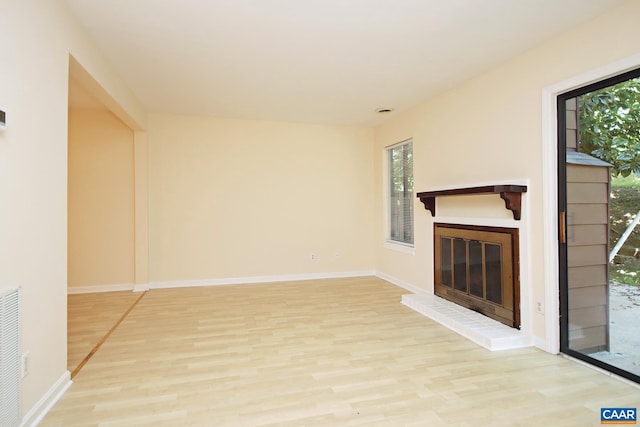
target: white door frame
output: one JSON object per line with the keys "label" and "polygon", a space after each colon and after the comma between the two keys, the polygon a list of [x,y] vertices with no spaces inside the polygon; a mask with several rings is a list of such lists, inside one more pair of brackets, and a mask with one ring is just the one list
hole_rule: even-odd
{"label": "white door frame", "polygon": [[640,67],[640,53],[584,73],[542,89],[542,172],[543,194],[543,229],[545,304],[546,308],[544,350],[554,354],[559,353],[560,345],[559,262],[558,237],[558,213],[557,138],[557,96],[561,94],[634,69]]}

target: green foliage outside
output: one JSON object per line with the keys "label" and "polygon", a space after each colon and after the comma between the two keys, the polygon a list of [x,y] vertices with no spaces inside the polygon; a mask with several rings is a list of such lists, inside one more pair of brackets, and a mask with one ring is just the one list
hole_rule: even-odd
{"label": "green foliage outside", "polygon": [[[610,234],[609,238],[610,251],[640,210],[640,143],[640,78],[636,78],[583,95],[578,98],[580,151],[590,154],[611,164]],[[610,265],[610,279],[618,282],[636,285],[640,284],[640,223],[633,231]]]}
{"label": "green foliage outside", "polygon": [[612,177],[620,175],[625,177],[633,173],[640,177],[640,77],[588,93],[578,98],[580,143],[580,151],[590,154],[613,165],[612,170]]}

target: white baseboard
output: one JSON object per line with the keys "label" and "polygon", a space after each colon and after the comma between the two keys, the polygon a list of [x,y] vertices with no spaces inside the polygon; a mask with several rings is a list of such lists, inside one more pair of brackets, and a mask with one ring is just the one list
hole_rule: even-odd
{"label": "white baseboard", "polygon": [[149,283],[149,289],[210,286],[218,286],[248,284],[254,284],[280,282],[300,281],[326,279],[355,277],[374,276],[377,274],[372,270],[365,270],[361,271],[354,271],[290,275],[259,276],[241,277],[234,278],[187,280],[175,281],[153,282]]}
{"label": "white baseboard", "polygon": [[134,291],[134,284],[108,284],[106,285],[83,286],[73,287],[67,287],[67,294],[75,294],[98,293],[106,292],[125,291]]}
{"label": "white baseboard", "polygon": [[376,271],[374,275],[381,279],[382,279],[415,294],[423,295],[424,294],[430,294],[430,292],[426,290],[394,277],[382,272]]}
{"label": "white baseboard", "polygon": [[23,418],[20,427],[33,427],[37,426],[51,409],[63,395],[72,384],[69,371],[66,371],[56,382],[41,398]]}
{"label": "white baseboard", "polygon": [[142,292],[147,291],[150,289],[150,285],[147,283],[138,283],[133,286],[133,292]]}
{"label": "white baseboard", "polygon": [[205,279],[151,282],[147,284],[121,284],[68,287],[67,294],[79,294],[124,291],[141,292],[154,289],[188,287],[217,286],[268,283],[279,282],[300,281],[324,279],[356,277],[373,276],[377,275],[375,271],[371,270],[364,270],[360,271],[353,271],[321,273],[265,276],[257,276],[226,278]]}
{"label": "white baseboard", "polygon": [[546,352],[553,354],[558,354],[558,352],[554,351],[550,346],[547,340],[534,336],[533,339],[533,345],[538,348]]}

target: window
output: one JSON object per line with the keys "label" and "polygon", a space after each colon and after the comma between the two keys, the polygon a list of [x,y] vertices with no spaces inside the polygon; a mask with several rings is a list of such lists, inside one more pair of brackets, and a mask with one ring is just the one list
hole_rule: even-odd
{"label": "window", "polygon": [[387,149],[389,181],[389,241],[413,245],[414,241],[413,220],[413,206],[414,202],[413,181],[413,164],[412,141],[408,140]]}

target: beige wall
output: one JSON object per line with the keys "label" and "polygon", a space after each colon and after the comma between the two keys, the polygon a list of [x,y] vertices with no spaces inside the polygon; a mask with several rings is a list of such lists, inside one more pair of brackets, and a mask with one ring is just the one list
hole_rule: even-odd
{"label": "beige wall", "polygon": [[100,285],[127,285],[133,288],[134,278],[134,182],[133,131],[110,112],[105,110],[73,109],[69,111],[68,196],[68,284],[70,288]]}
{"label": "beige wall", "polygon": [[122,83],[111,71],[97,49],[59,0],[23,0],[18,1],[3,1],[0,16],[0,39],[3,43],[0,64],[0,108],[7,113],[7,129],[0,132],[0,196],[2,203],[0,214],[0,291],[20,284],[22,288],[21,315],[21,352],[30,352],[30,371],[21,383],[21,405],[23,414],[33,418],[39,402],[46,404],[48,393],[65,384],[66,362],[67,234],[67,108],[70,52],[93,74],[103,89],[114,96],[113,101],[137,123],[144,124],[145,118],[142,109]]}
{"label": "beige wall", "polygon": [[[377,236],[376,265],[378,269],[400,281],[431,291],[433,287],[432,254],[432,219],[417,199],[415,204],[416,216],[415,256],[383,248],[384,205],[382,196],[384,147],[410,137],[414,140],[415,186],[417,192],[457,186],[468,186],[489,183],[529,183],[529,189],[524,198],[523,220],[517,224],[528,237],[523,250],[524,262],[530,265],[522,279],[529,284],[528,305],[529,318],[523,320],[539,341],[545,338],[544,316],[533,314],[535,301],[544,301],[543,192],[556,189],[542,189],[542,90],[546,87],[637,53],[640,36],[640,2],[630,1],[620,8],[513,59],[432,99],[376,129],[376,224]],[[509,214],[497,196],[437,199],[438,215],[465,221],[472,217],[509,223]]]}
{"label": "beige wall", "polygon": [[[151,115],[149,119],[149,173],[150,281],[157,282],[313,274],[373,270],[373,227],[371,209],[373,205],[373,129],[164,115]],[[317,260],[309,260],[312,253],[316,254]]]}

